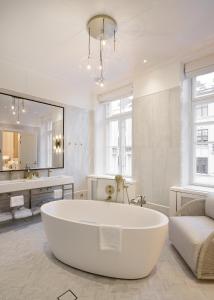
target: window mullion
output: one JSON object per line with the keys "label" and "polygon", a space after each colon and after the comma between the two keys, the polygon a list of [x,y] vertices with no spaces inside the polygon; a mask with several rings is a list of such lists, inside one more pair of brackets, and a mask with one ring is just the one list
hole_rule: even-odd
{"label": "window mullion", "polygon": [[122,153],[122,134],[123,136],[122,127],[122,121],[120,117],[119,119],[119,171],[121,175],[122,173],[122,156],[123,158]]}

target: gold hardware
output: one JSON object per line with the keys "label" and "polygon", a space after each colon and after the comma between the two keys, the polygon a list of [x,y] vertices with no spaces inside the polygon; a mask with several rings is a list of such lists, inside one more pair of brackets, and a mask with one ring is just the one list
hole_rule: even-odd
{"label": "gold hardware", "polygon": [[107,200],[112,200],[112,195],[115,191],[115,188],[111,185],[107,185],[105,189],[105,190],[107,194],[108,195]]}
{"label": "gold hardware", "polygon": [[27,179],[31,179],[37,177],[38,179],[39,175],[39,172],[37,171],[30,171],[30,169],[29,169],[25,171],[24,172],[24,178]]}

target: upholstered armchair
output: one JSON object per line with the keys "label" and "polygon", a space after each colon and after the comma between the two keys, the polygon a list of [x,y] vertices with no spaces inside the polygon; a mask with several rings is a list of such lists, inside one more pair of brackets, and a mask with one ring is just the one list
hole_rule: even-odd
{"label": "upholstered armchair", "polygon": [[198,279],[214,279],[214,193],[208,195],[207,199],[193,200],[184,205],[175,217],[170,217],[169,230],[169,237],[171,242],[182,256],[193,272]]}

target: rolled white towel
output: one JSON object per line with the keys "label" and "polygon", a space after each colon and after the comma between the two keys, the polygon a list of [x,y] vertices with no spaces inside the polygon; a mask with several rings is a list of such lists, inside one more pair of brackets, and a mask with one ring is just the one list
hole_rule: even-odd
{"label": "rolled white towel", "polygon": [[24,196],[22,195],[17,195],[19,196],[14,196],[10,197],[10,206],[11,208],[15,207],[19,207],[24,205]]}
{"label": "rolled white towel", "polygon": [[63,196],[62,189],[55,189],[54,192],[54,199],[62,199],[62,194]]}
{"label": "rolled white towel", "polygon": [[122,246],[122,230],[121,226],[117,225],[113,226],[109,225],[100,225],[99,230],[99,244],[100,250],[109,251],[121,252]]}
{"label": "rolled white towel", "polygon": [[32,211],[30,209],[23,207],[19,208],[21,209],[15,209],[14,212],[14,219],[19,219],[28,217],[32,216]]}
{"label": "rolled white towel", "polygon": [[9,212],[1,212],[0,215],[0,222],[4,222],[7,221],[12,220],[12,214]]}
{"label": "rolled white towel", "polygon": [[32,210],[32,214],[35,215],[40,214],[41,210],[40,212],[40,207],[35,207],[30,210]]}

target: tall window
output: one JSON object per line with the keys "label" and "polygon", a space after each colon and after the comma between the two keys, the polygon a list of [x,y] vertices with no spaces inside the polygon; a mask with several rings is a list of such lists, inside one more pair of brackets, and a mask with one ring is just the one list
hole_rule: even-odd
{"label": "tall window", "polygon": [[193,109],[193,183],[204,185],[214,185],[214,72],[203,75],[197,76],[193,78],[192,85]]}
{"label": "tall window", "polygon": [[115,174],[121,174],[125,176],[132,176],[132,100],[132,96],[112,101],[105,104],[106,122],[106,173],[114,175]]}

